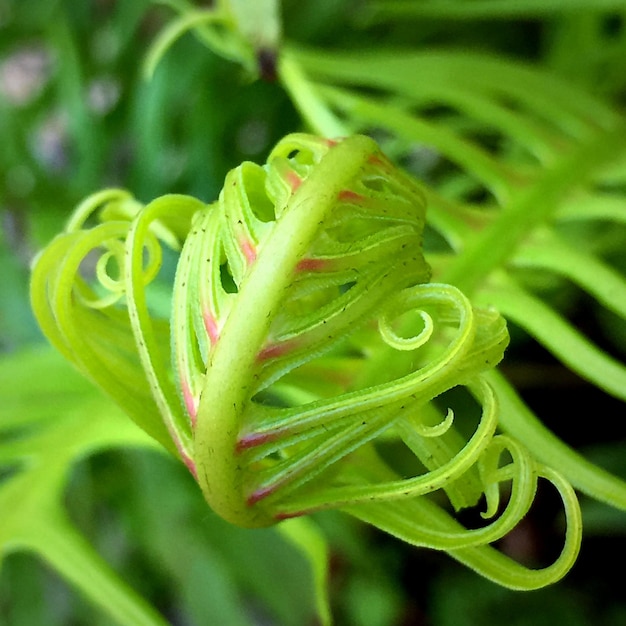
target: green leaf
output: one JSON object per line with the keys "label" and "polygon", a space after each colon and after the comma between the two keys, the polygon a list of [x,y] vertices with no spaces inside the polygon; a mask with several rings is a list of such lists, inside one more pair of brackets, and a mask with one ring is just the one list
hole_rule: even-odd
{"label": "green leaf", "polygon": [[[4,393],[5,400],[0,411],[0,469],[8,471],[0,483],[0,558],[14,551],[31,551],[46,561],[92,602],[119,624],[150,626],[164,625],[165,621],[119,577],[69,521],[62,504],[64,488],[73,464],[95,452],[119,446],[153,446],[147,437],[100,396],[88,391],[83,380],[52,352],[46,351],[20,353],[0,360],[0,375],[7,384]],[[50,402],[51,394],[44,388],[38,389],[37,380],[42,380],[54,392],[55,402]],[[37,393],[43,402],[37,404]]]}
{"label": "green leaf", "polygon": [[300,550],[309,563],[313,574],[317,611],[322,626],[327,626],[332,624],[329,595],[329,560],[328,547],[325,539],[318,528],[308,519],[302,518],[286,521],[278,527],[279,531]]}
{"label": "green leaf", "polygon": [[489,287],[481,292],[477,299],[482,302],[495,306],[506,316],[521,326],[573,371],[615,397],[626,400],[626,366],[607,354],[578,331],[550,306],[523,290],[510,278],[499,280],[493,277]]}
{"label": "green leaf", "polygon": [[574,450],[548,430],[524,403],[505,378],[497,372],[492,372],[487,377],[490,383],[497,393],[502,407],[501,425],[504,430],[525,443],[541,461],[547,464],[557,466],[576,488],[596,499],[626,511],[626,482],[585,458],[582,454]]}
{"label": "green leaf", "polygon": [[472,0],[471,4],[452,0],[432,0],[427,3],[402,0],[386,0],[382,2],[372,2],[369,8],[373,15],[373,19],[378,21],[414,18],[419,19],[430,18],[460,20],[511,19],[560,16],[570,13],[583,13],[606,12],[622,8],[621,0],[598,0],[592,4],[584,0],[518,0],[514,3],[507,0]]}

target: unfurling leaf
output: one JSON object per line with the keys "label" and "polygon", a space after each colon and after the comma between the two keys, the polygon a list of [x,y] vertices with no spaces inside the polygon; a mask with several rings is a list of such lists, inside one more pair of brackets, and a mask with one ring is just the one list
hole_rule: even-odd
{"label": "unfurling leaf", "polygon": [[[534,461],[520,443],[497,433],[498,401],[483,375],[498,363],[509,340],[504,319],[494,310],[476,309],[456,287],[430,282],[430,269],[421,251],[426,207],[420,185],[394,166],[367,136],[333,140],[298,134],[286,137],[273,150],[264,166],[246,162],[228,174],[218,201],[208,205],[187,196],[164,196],[144,206],[125,192],[113,189],[90,197],[77,210],[66,230],[41,254],[33,272],[32,303],[43,330],[61,352],[110,394],[142,428],[178,455],[192,472],[211,507],[225,519],[245,527],[265,526],[322,509],[340,508],[412,543],[445,550],[487,576],[511,586],[534,587],[560,577],[574,560],[580,538],[577,506],[569,485]],[[562,556],[542,573],[528,572],[487,545],[505,535],[529,511],[540,475],[554,482],[563,497],[570,526]],[[454,509],[475,505],[484,494],[489,522],[481,529],[465,530],[441,503],[426,496],[442,489]],[[478,410],[466,416],[448,406],[448,390],[462,386],[474,397]],[[512,494],[500,508],[499,485],[510,481]],[[175,262],[174,284],[166,284],[166,274]]]}

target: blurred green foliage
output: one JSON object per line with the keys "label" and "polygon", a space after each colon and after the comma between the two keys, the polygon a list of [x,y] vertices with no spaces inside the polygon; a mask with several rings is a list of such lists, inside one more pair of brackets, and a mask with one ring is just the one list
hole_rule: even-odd
{"label": "blurred green foliage", "polygon": [[[154,449],[138,432],[134,449],[115,449],[115,430],[122,422],[119,412],[44,346],[28,305],[29,264],[37,250],[56,233],[80,198],[103,186],[126,186],[145,202],[165,192],[183,192],[211,201],[220,189],[225,172],[244,159],[259,160],[281,135],[303,127],[298,113],[279,83],[256,80],[239,66],[210,53],[192,34],[184,35],[163,57],[150,81],[142,79],[142,65],[152,42],[174,15],[169,7],[146,0],[0,0],[0,269],[0,443],[38,436],[39,428],[75,427],[83,419],[101,419],[109,425],[111,440],[107,446],[86,447],[78,465],[65,467],[70,481],[62,493],[69,519],[89,539],[106,563],[173,624],[286,625],[315,624],[311,575],[301,555],[275,531],[242,531],[214,517],[186,472]],[[621,579],[608,571],[626,557],[625,515],[600,504],[584,502],[586,537],[578,564],[563,582],[533,594],[515,594],[485,581],[438,554],[413,550],[336,514],[320,515],[318,521],[330,541],[332,601],[337,624],[360,626],[536,625],[559,623],[586,626],[620,626],[626,619]],[[357,2],[350,0],[285,0],[282,6],[284,39],[325,48],[357,49],[444,46],[492,53],[533,63],[622,109],[625,100],[626,12],[622,2],[516,2],[512,0]],[[528,401],[568,443],[589,451],[588,457],[625,478],[623,405],[575,377],[521,333],[509,358],[509,373]],[[96,609],[52,570],[27,553],[16,552],[5,559],[0,576],[0,623],[8,626],[112,624],[114,618]],[[553,493],[543,493],[525,524],[510,539],[521,558],[547,559],[557,553],[561,542]],[[551,292],[607,351],[624,356],[625,325],[583,298],[571,298],[569,284],[560,284]],[[624,270],[624,229],[601,223],[577,234],[581,241],[606,251],[613,265]],[[26,460],[0,457],[4,481]],[[590,438],[586,428],[590,420],[603,422]],[[13,416],[26,414],[29,418],[18,430]],[[433,111],[433,118],[445,117],[446,111]],[[626,202],[614,209],[626,212]]]}

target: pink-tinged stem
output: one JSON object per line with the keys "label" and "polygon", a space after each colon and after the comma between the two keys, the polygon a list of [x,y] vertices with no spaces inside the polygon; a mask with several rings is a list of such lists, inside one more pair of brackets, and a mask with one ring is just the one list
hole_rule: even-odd
{"label": "pink-tinged stem", "polygon": [[197,481],[197,469],[195,463],[191,457],[187,453],[184,449],[180,440],[172,430],[168,429],[181,458],[181,459],[192,475]]}
{"label": "pink-tinged stem", "polygon": [[236,452],[240,453],[246,450],[274,440],[278,438],[278,433],[250,433],[240,437],[236,446]]}
{"label": "pink-tinged stem", "polygon": [[274,485],[265,487],[258,489],[250,495],[247,499],[247,505],[252,506],[261,500],[273,493],[277,489],[278,485]]}
{"label": "pink-tinged stem", "polygon": [[240,247],[248,263],[248,265],[252,265],[256,259],[257,255],[256,249],[254,245],[251,241],[247,240],[240,241]]}
{"label": "pink-tinged stem", "polygon": [[323,259],[305,258],[298,262],[296,267],[296,271],[320,271],[326,269],[328,265],[328,261]]}
{"label": "pink-tinged stem", "polygon": [[182,459],[184,463],[194,478],[195,479],[197,480],[197,470],[194,461],[188,456],[187,455],[183,455]]}
{"label": "pink-tinged stem", "polygon": [[365,196],[351,190],[347,189],[339,192],[338,197],[339,201],[346,202],[356,204],[360,204],[367,200],[366,199]]}
{"label": "pink-tinged stem", "polygon": [[216,344],[219,337],[219,330],[218,326],[217,321],[213,316],[210,311],[206,310],[203,312],[204,324],[206,330],[212,345]]}
{"label": "pink-tinged stem", "polygon": [[293,170],[289,170],[286,174],[286,179],[288,184],[293,192],[294,192],[298,189],[302,182],[302,179]]}
{"label": "pink-tinged stem", "polygon": [[389,160],[383,155],[379,153],[374,153],[367,159],[369,164],[379,167],[385,170],[389,170],[392,166]]}
{"label": "pink-tinged stem", "polygon": [[192,424],[195,428],[196,419],[197,415],[197,403],[195,398],[187,381],[182,380],[182,385],[181,383],[184,402]]}
{"label": "pink-tinged stem", "polygon": [[285,512],[276,514],[273,518],[277,521],[283,521],[285,520],[303,516],[307,514],[307,511],[298,511],[294,512]]}
{"label": "pink-tinged stem", "polygon": [[265,347],[258,353],[257,360],[262,361],[270,359],[279,357],[283,355],[292,350],[294,346],[292,342],[284,342],[282,343],[270,344]]}

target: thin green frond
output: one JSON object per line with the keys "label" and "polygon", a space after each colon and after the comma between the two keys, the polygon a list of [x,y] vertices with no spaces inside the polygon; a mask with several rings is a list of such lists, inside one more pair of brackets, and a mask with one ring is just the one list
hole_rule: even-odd
{"label": "thin green frond", "polygon": [[626,401],[626,366],[610,356],[587,338],[549,305],[525,291],[510,279],[502,279],[497,282],[492,279],[492,283],[477,295],[477,300],[498,308],[504,316],[518,324],[578,375],[618,398]]}

